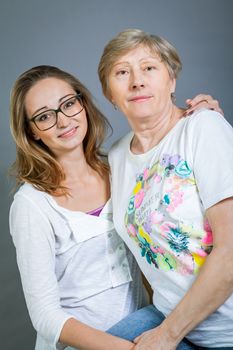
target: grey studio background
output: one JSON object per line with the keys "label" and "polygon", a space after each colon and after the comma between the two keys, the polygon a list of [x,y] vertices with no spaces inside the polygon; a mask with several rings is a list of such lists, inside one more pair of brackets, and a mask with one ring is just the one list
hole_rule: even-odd
{"label": "grey studio background", "polygon": [[0,237],[0,328],[1,350],[34,350],[35,333],[31,325],[24,300],[15,258],[15,252],[8,229],[8,212],[12,198],[10,194],[13,183],[7,176],[7,171],[15,156],[14,144],[11,139],[8,122],[9,115],[8,111],[9,95],[12,83],[21,72],[33,66],[43,64],[56,65],[78,76],[92,92],[99,106],[109,118],[115,132],[106,143],[106,149],[128,130],[128,125],[118,111],[115,111],[102,95],[97,74],[97,65],[103,48],[107,41],[123,29],[137,27],[167,38],[177,48],[183,62],[184,68],[177,85],[177,99],[179,105],[184,105],[185,99],[201,92],[208,92],[219,100],[224,111],[226,119],[233,124],[233,103],[232,92],[233,70],[233,19],[233,0],[119,0],[115,1],[107,0],[42,0],[38,1],[30,0],[1,0],[0,7],[0,102],[1,122],[0,153],[0,198],[1,202],[0,219],[1,232]]}

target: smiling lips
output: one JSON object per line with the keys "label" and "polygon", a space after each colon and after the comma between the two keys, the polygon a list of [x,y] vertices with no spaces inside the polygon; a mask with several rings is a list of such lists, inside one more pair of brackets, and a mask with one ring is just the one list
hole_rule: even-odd
{"label": "smiling lips", "polygon": [[74,135],[76,133],[77,127],[73,127],[73,128],[63,133],[58,136],[60,138],[69,138],[69,137]]}
{"label": "smiling lips", "polygon": [[136,96],[129,99],[129,102],[143,102],[148,100],[152,98],[154,96],[149,95],[147,96],[141,95],[143,96]]}

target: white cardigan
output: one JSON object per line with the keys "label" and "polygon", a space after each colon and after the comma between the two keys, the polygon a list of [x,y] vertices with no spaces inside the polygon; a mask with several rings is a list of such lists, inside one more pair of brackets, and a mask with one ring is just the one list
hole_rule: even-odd
{"label": "white cardigan", "polygon": [[[29,184],[24,184],[17,192],[10,210],[10,231],[16,248],[17,260],[28,310],[33,324],[38,333],[38,339],[44,341],[46,349],[63,348],[58,342],[61,330],[66,320],[72,317],[98,329],[106,330],[125,316],[143,305],[143,290],[138,268],[133,257],[115,231],[112,221],[112,208],[111,201],[107,202],[99,217],[80,212],[71,211],[60,207],[50,195],[37,190]],[[135,282],[131,282],[133,278]]]}

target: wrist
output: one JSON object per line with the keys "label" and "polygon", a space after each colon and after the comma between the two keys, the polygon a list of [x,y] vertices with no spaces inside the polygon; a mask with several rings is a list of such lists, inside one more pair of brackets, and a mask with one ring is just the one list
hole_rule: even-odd
{"label": "wrist", "polygon": [[172,323],[167,319],[165,319],[162,323],[160,327],[161,327],[162,333],[166,342],[167,345],[168,343],[168,348],[170,349],[176,348],[176,347],[183,338],[183,337],[181,334],[181,333],[176,326],[176,323]]}

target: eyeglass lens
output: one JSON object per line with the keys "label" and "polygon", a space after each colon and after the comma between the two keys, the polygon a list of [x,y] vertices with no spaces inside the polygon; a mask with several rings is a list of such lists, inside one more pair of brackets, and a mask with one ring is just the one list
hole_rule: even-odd
{"label": "eyeglass lens", "polygon": [[65,116],[70,117],[72,117],[76,115],[81,112],[83,108],[81,104],[80,99],[77,95],[63,102],[57,110],[48,110],[40,114],[35,117],[34,121],[37,127],[42,131],[46,130],[54,126],[57,122],[57,114],[60,110]]}

